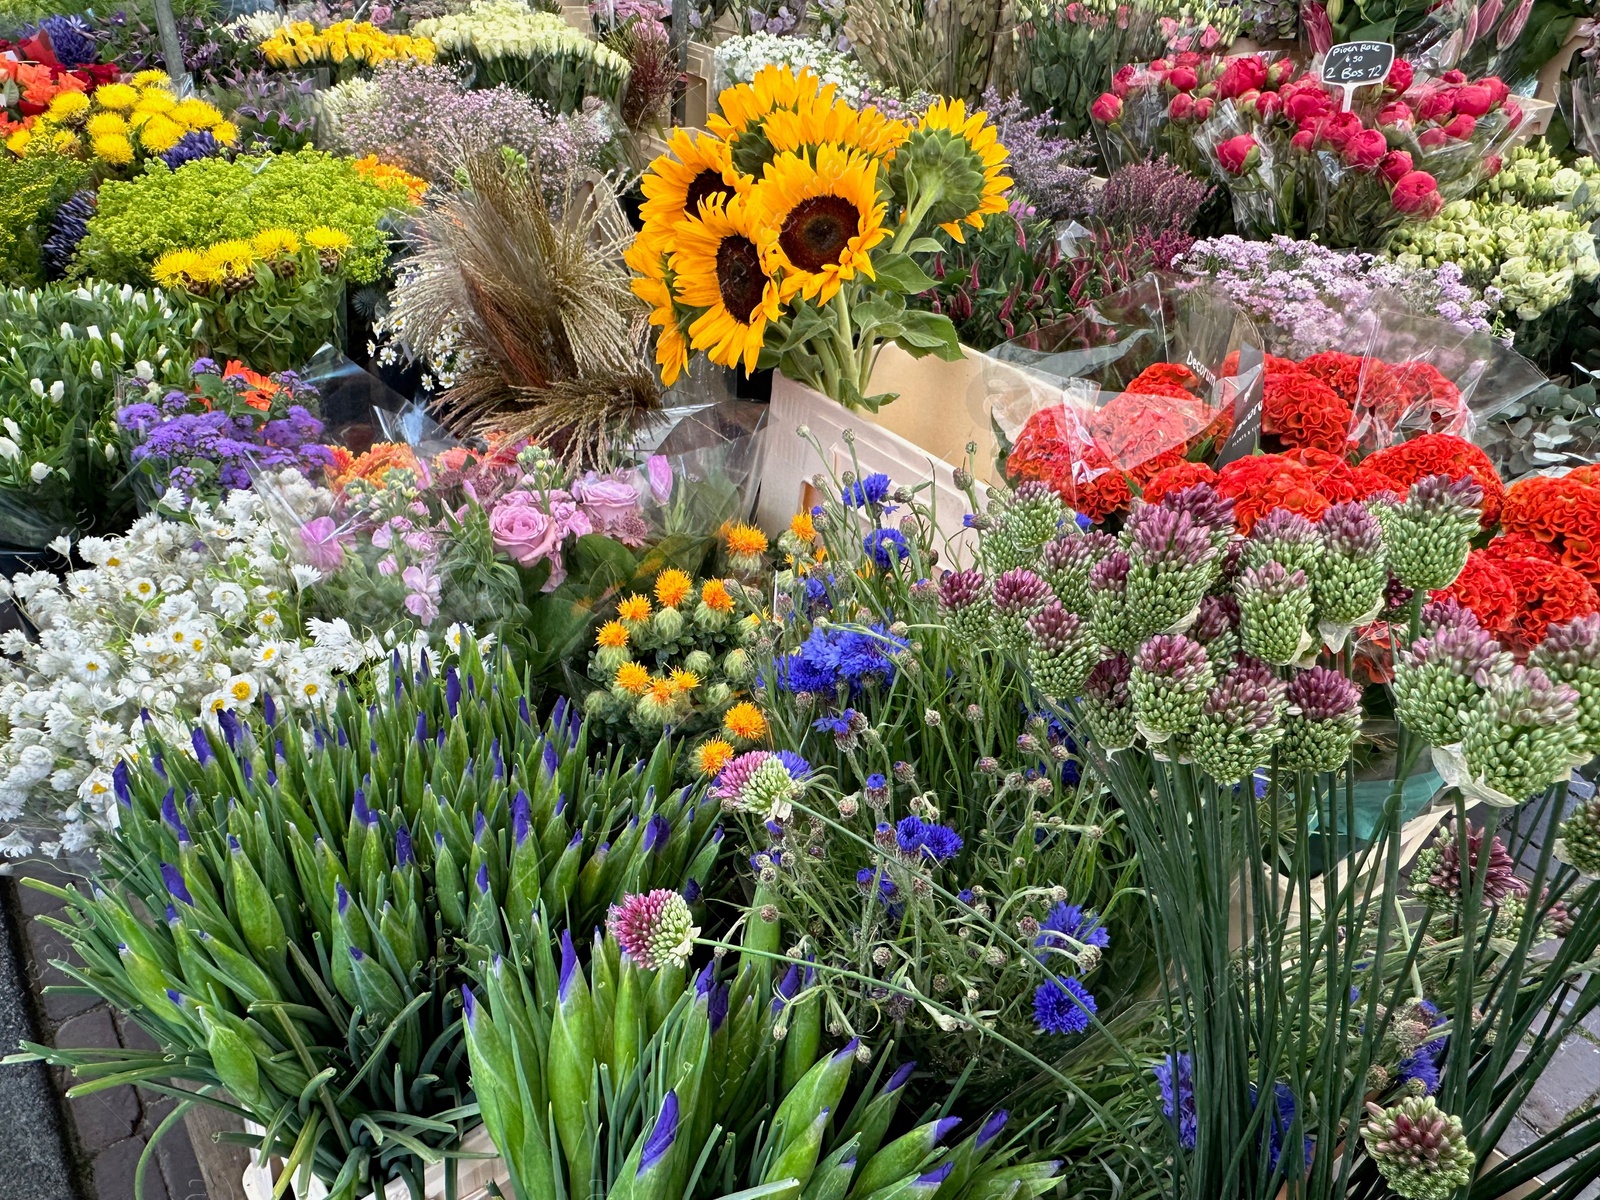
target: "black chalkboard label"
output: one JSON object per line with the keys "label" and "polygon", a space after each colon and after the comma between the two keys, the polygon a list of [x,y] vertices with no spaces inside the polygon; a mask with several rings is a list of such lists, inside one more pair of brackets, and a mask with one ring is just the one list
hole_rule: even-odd
{"label": "black chalkboard label", "polygon": [[1384,81],[1388,76],[1395,59],[1395,47],[1392,43],[1372,41],[1356,41],[1335,45],[1329,49],[1321,69],[1321,78],[1324,83],[1343,88],[1352,88]]}
{"label": "black chalkboard label", "polygon": [[1240,347],[1234,380],[1247,380],[1246,386],[1240,387],[1235,382],[1233,429],[1216,457],[1213,465],[1218,469],[1233,461],[1253,454],[1259,442],[1264,394],[1265,364],[1260,350],[1249,344]]}

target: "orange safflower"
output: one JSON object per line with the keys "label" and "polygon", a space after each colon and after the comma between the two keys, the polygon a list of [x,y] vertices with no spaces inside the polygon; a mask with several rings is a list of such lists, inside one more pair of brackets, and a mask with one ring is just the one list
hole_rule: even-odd
{"label": "orange safflower", "polygon": [[671,671],[670,679],[674,687],[681,692],[691,691],[700,685],[701,681],[697,673],[682,668]]}
{"label": "orange safflower", "polygon": [[629,642],[629,635],[627,629],[620,621],[612,620],[602,625],[596,636],[596,641],[599,646],[611,649],[618,649],[626,647]]}
{"label": "orange safflower", "polygon": [[630,595],[620,602],[618,609],[618,615],[621,620],[627,622],[641,622],[649,619],[652,612],[652,607],[648,598],[635,593]]}
{"label": "orange safflower", "polygon": [[696,752],[697,762],[701,775],[712,776],[718,775],[734,756],[734,747],[724,739],[714,738],[702,744]]}
{"label": "orange safflower", "polygon": [[809,542],[814,540],[816,536],[815,524],[813,518],[809,512],[802,512],[795,515],[791,522],[790,527],[792,533],[801,540]]}
{"label": "orange safflower", "polygon": [[616,686],[633,695],[639,695],[650,685],[651,679],[648,669],[636,662],[629,662],[620,665],[614,680]]}
{"label": "orange safflower", "polygon": [[692,582],[689,576],[681,570],[667,569],[657,575],[654,586],[654,593],[659,603],[668,608],[675,608],[692,592]]}
{"label": "orange safflower", "polygon": [[769,728],[767,720],[759,708],[751,702],[741,701],[730,708],[724,716],[723,729],[732,736],[745,741],[755,741],[765,738]]}
{"label": "orange safflower", "polygon": [[701,590],[701,599],[708,609],[725,614],[733,610],[735,604],[723,580],[717,579],[705,581]]}
{"label": "orange safflower", "polygon": [[667,705],[671,703],[679,692],[671,678],[657,677],[650,680],[647,691],[651,699],[661,705]]}
{"label": "orange safflower", "polygon": [[724,534],[729,554],[739,557],[753,557],[765,554],[769,544],[764,533],[755,527],[743,524],[735,523],[726,527]]}

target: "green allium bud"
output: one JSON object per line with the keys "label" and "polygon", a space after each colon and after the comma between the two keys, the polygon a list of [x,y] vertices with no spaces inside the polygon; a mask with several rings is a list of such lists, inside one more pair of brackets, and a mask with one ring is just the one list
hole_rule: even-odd
{"label": "green allium bud", "polygon": [[995,581],[991,595],[993,611],[992,630],[995,643],[1004,649],[1017,653],[1025,653],[1029,641],[1027,620],[1043,609],[1052,597],[1049,585],[1043,578],[1026,569],[1018,568],[1003,573]]}
{"label": "green allium bud", "polygon": [[1600,753],[1600,615],[1588,615],[1549,628],[1543,642],[1534,648],[1529,658],[1529,665],[1544,670],[1551,678],[1571,686],[1578,696],[1578,722],[1583,741],[1583,749],[1590,754]]}
{"label": "green allium bud", "polygon": [[1043,547],[1039,569],[1066,610],[1088,617],[1092,613],[1089,585],[1090,572],[1096,563],[1118,548],[1115,539],[1110,535],[1096,531],[1081,533],[1072,532],[1046,543]]}
{"label": "green allium bud", "polygon": [[1442,627],[1432,637],[1419,639],[1396,659],[1394,689],[1396,715],[1409,731],[1434,746],[1454,745],[1462,740],[1466,714],[1482,695],[1484,684],[1490,674],[1503,670],[1510,660],[1490,634],[1471,623]]}
{"label": "green allium bud", "polygon": [[999,572],[1025,566],[1032,567],[1037,563],[1041,547],[1055,537],[1066,514],[1065,505],[1048,484],[1036,480],[1021,483],[1007,500],[990,505],[990,514],[996,521],[992,547],[990,538],[984,538],[984,550],[991,566]]}
{"label": "green allium bud", "polygon": [[1277,700],[1272,690],[1250,672],[1238,671],[1229,675],[1206,696],[1189,745],[1194,762],[1219,782],[1232,783],[1250,776],[1269,756],[1282,731],[1276,720]]}
{"label": "green allium bud", "polygon": [[1093,631],[1103,644],[1118,650],[1132,650],[1139,642],[1130,617],[1128,602],[1128,587],[1131,563],[1127,553],[1118,549],[1096,563],[1089,573],[1089,592]]}
{"label": "green allium bud", "polygon": [[992,635],[991,625],[990,586],[982,572],[975,569],[947,572],[939,582],[940,607],[951,630],[959,640],[973,646],[984,646],[990,643]]}
{"label": "green allium bud", "polygon": [[1160,634],[1145,641],[1135,653],[1129,679],[1129,687],[1138,726],[1151,740],[1160,741],[1164,736],[1185,733],[1194,728],[1214,679],[1213,668],[1201,644],[1181,635]]}
{"label": "green allium bud", "polygon": [[1245,567],[1259,567],[1268,562],[1278,562],[1288,571],[1301,570],[1310,578],[1314,578],[1316,567],[1323,555],[1323,546],[1316,527],[1304,517],[1287,509],[1278,508],[1270,511],[1256,523],[1244,544],[1243,563]]}
{"label": "green allium bud", "polygon": [[1387,1109],[1368,1102],[1368,1116],[1361,1126],[1361,1136],[1382,1177],[1397,1194],[1407,1200],[1447,1200],[1473,1179],[1475,1160],[1458,1117],[1442,1112],[1432,1096],[1408,1097]]}
{"label": "green allium bud", "polygon": [[1196,523],[1188,513],[1146,504],[1134,510],[1127,524],[1129,570],[1126,595],[1127,617],[1134,637],[1147,637],[1167,630],[1192,615],[1220,571],[1220,558],[1209,529]]}
{"label": "green allium bud", "polygon": [[1245,652],[1274,665],[1285,665],[1299,657],[1307,649],[1306,629],[1312,610],[1311,590],[1303,570],[1288,571],[1281,563],[1270,561],[1258,567],[1246,567],[1235,586],[1240,612],[1240,641]]}
{"label": "green allium bud", "polygon": [[1381,526],[1368,509],[1357,503],[1343,503],[1329,507],[1318,524],[1324,551],[1311,573],[1318,618],[1336,625],[1350,625],[1368,616],[1381,602],[1388,575]]}
{"label": "green allium bud", "polygon": [[1284,736],[1279,752],[1279,763],[1288,769],[1327,772],[1338,770],[1348,760],[1361,726],[1361,691],[1350,679],[1335,671],[1319,666],[1295,674],[1288,687],[1287,698],[1290,711],[1284,721]]}
{"label": "green allium bud", "polygon": [[1441,474],[1417,480],[1404,501],[1377,505],[1375,514],[1382,525],[1390,572],[1407,588],[1428,591],[1450,587],[1465,565],[1471,541],[1480,528],[1482,488],[1468,476],[1455,481]]}
{"label": "green allium bud", "polygon": [[1559,838],[1554,847],[1557,857],[1585,875],[1600,879],[1600,794],[1581,802],[1559,827]]}
{"label": "green allium bud", "polygon": [[1139,735],[1134,720],[1130,686],[1131,662],[1126,654],[1118,653],[1100,661],[1090,672],[1084,684],[1082,707],[1091,737],[1107,752],[1132,746]]}
{"label": "green allium bud", "polygon": [[1516,803],[1532,798],[1554,783],[1569,777],[1581,740],[1577,719],[1577,693],[1565,684],[1554,682],[1540,669],[1514,666],[1506,673],[1489,677],[1483,696],[1468,714],[1463,727],[1462,752],[1471,777]]}
{"label": "green allium bud", "polygon": [[1101,647],[1090,634],[1085,621],[1077,615],[1067,611],[1058,601],[1052,600],[1045,608],[1028,620],[1028,628],[1031,638],[1028,647],[1028,665],[1034,683],[1045,696],[1059,700],[1069,699],[1079,694],[1090,671],[1101,657]]}

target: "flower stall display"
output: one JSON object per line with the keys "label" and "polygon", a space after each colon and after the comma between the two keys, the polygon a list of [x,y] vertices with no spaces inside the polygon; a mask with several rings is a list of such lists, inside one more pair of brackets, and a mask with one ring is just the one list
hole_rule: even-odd
{"label": "flower stall display", "polygon": [[258,44],[261,59],[269,66],[277,69],[328,68],[341,78],[393,61],[411,61],[426,64],[435,60],[436,46],[425,36],[413,36],[381,30],[371,23],[344,20],[319,28],[310,21],[297,21],[280,26]]}
{"label": "flower stall display", "polygon": [[559,15],[534,9],[521,0],[474,0],[465,10],[416,22],[412,31],[417,37],[431,39],[446,61],[460,61],[472,70],[474,87],[491,87],[503,83],[525,92],[559,114],[581,108],[584,96],[596,96],[616,104],[627,84],[628,62],[620,54],[571,28]]}
{"label": "flower stall display", "polygon": [[650,321],[659,328],[656,357],[669,384],[686,368],[692,350],[726,366],[774,365],[846,406],[876,408],[890,397],[867,395],[878,346],[892,341],[915,356],[960,357],[954,329],[947,317],[907,308],[905,299],[934,285],[917,260],[938,246],[925,233],[936,226],[962,241],[965,229],[981,230],[988,215],[1004,212],[1009,179],[1001,173],[1006,154],[982,113],[969,114],[961,101],[934,104],[914,127],[842,102],[812,74],[768,66],[749,84],[726,90],[708,134],[679,133],[644,178],[644,227],[628,253],[636,292],[652,309]]}
{"label": "flower stall display", "polygon": [[149,158],[160,158],[170,166],[186,160],[196,149],[212,154],[237,143],[238,129],[216,106],[198,96],[178,97],[167,74],[153,69],[136,74],[127,82],[106,83],[89,93],[68,90],[57,94],[43,113],[5,138],[6,148],[18,156],[42,150],[76,153],[95,162],[102,170],[130,174]]}

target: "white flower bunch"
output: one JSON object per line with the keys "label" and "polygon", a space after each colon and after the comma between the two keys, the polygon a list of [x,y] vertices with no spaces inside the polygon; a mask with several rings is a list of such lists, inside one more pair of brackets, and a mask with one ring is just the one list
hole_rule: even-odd
{"label": "white flower bunch", "polygon": [[471,350],[463,347],[459,322],[453,322],[443,327],[439,335],[426,345],[417,345],[411,333],[411,315],[425,302],[430,291],[423,268],[406,261],[398,268],[394,287],[380,308],[373,325],[375,340],[368,348],[381,365],[419,364],[423,372],[425,383],[438,392],[453,387],[457,377],[470,363]]}
{"label": "white flower bunch", "polygon": [[474,0],[465,11],[416,22],[412,35],[431,38],[441,51],[471,54],[483,59],[524,58],[570,54],[593,59],[610,70],[624,74],[629,69],[625,57],[583,35],[557,14],[533,10],[520,0]]}
{"label": "white flower bunch", "polygon": [[1510,148],[1503,157],[1501,170],[1479,188],[1478,198],[1514,203],[1530,208],[1554,205],[1572,212],[1583,222],[1592,222],[1600,217],[1600,163],[1586,156],[1577,158],[1570,166],[1563,164],[1542,142]]}
{"label": "white flower bunch", "polygon": [[810,38],[778,36],[763,32],[730,38],[716,48],[714,58],[715,90],[719,91],[735,84],[751,82],[760,69],[768,64],[787,65],[797,71],[808,68],[816,74],[824,85],[835,84],[839,98],[853,104],[860,104],[863,91],[870,83],[867,73],[856,61],[819,40]]}
{"label": "white flower bunch", "polygon": [[[243,712],[272,704],[281,712],[310,711],[331,699],[339,680],[387,658],[398,639],[354,631],[345,620],[303,619],[300,589],[316,579],[300,580],[259,495],[242,489],[214,507],[196,499],[141,518],[123,537],[82,539],[78,554],[92,566],[60,578],[46,572],[28,572],[1,586],[37,631],[36,641],[19,630],[0,636],[0,648],[10,659],[0,676],[0,715],[5,733],[0,751],[0,853],[10,857],[80,851],[90,845],[96,829],[116,825],[115,772],[119,761],[138,757],[146,720],[173,745],[190,745],[190,729],[227,711]],[[407,626],[399,643],[410,653],[437,653]],[[289,470],[271,482],[281,490],[309,488],[297,471]],[[447,650],[473,631],[456,625],[443,634]],[[301,497],[314,507],[326,503],[319,497]]]}

